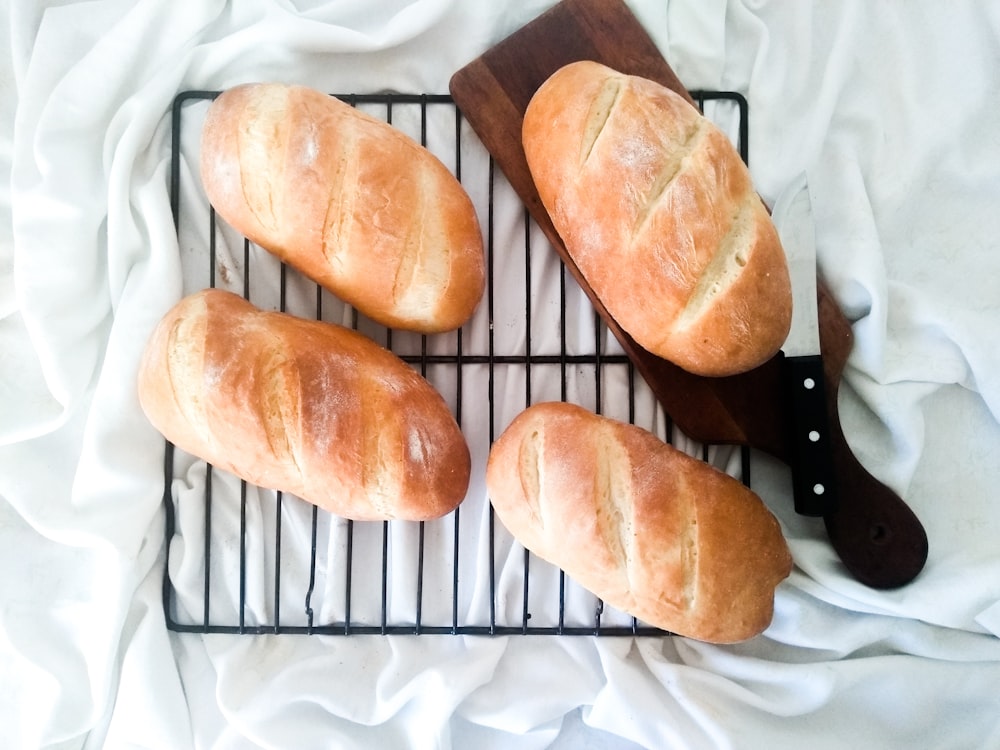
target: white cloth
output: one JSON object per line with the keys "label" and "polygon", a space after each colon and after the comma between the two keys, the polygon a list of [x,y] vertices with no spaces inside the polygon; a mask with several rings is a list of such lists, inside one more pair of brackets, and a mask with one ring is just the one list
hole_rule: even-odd
{"label": "white cloth", "polygon": [[[784,524],[798,568],[777,593],[775,621],[762,637],[727,648],[687,640],[422,636],[201,636],[167,633],[160,597],[163,558],[162,440],[144,419],[133,391],[139,352],[155,321],[184,290],[187,247],[173,231],[167,186],[171,102],[176,93],[258,79],[296,80],[329,91],[445,92],[450,74],[552,2],[247,0],[239,3],[108,0],[75,3],[14,1],[3,19],[11,48],[3,72],[3,161],[12,178],[3,188],[0,285],[0,746],[13,748],[480,747],[1000,747],[995,685],[1000,684],[1000,506],[995,488],[1000,484],[999,216],[1000,16],[994,6],[973,2],[790,4],[743,1],[629,3],[688,87],[739,89],[751,102],[750,167],[768,204],[805,170],[813,203],[822,274],[852,321],[856,340],[840,402],[844,427],[860,459],[911,505],[928,530],[931,556],[921,577],[900,591],[872,591],[843,575],[819,525],[791,513],[783,467],[755,456],[754,483]],[[524,403],[519,383],[502,392],[504,420]],[[516,233],[517,217],[503,218],[497,232]],[[250,602],[253,617],[268,603]]]}

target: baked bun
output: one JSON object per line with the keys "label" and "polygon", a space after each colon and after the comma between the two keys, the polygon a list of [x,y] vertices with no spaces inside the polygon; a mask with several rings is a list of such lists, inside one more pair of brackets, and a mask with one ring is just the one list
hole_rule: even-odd
{"label": "baked bun", "polygon": [[392,327],[430,333],[456,329],[469,319],[484,293],[485,275],[483,240],[473,204],[457,179],[434,155],[402,132],[329,95],[302,86],[263,83],[241,85],[221,93],[210,106],[202,131],[200,170],[206,194],[218,213],[235,229],[379,323]]}
{"label": "baked bun", "polygon": [[574,263],[614,320],[644,349],[698,375],[723,376],[750,370],[774,356],[786,338],[791,320],[791,291],[786,258],[768,211],[754,190],[748,170],[726,136],[683,97],[651,80],[622,74],[596,62],[582,61],[560,68],[536,91],[525,112],[522,132],[525,155],[540,198]]}
{"label": "baked bun", "polygon": [[644,429],[600,416],[567,403],[540,403],[523,411],[493,444],[488,460],[486,484],[496,515],[523,547],[562,569],[573,580],[609,604],[649,624],[687,637],[718,643],[743,641],[762,632],[772,620],[775,587],[790,574],[792,559],[777,521],[757,495],[736,479],[672,447]]}
{"label": "baked bun", "polygon": [[431,385],[401,359],[359,333],[331,323],[301,319],[288,314],[261,311],[237,295],[212,288],[183,298],[159,323],[145,349],[139,370],[138,391],[141,406],[154,426],[179,448],[256,485],[288,492],[342,517],[358,520],[427,520],[447,514],[465,498],[472,466],[467,443],[445,401]]}

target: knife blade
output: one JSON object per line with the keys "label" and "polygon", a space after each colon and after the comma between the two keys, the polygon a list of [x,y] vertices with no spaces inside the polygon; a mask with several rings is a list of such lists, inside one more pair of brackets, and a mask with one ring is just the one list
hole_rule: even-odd
{"label": "knife blade", "polygon": [[800,175],[779,197],[774,206],[772,216],[787,257],[792,286],[792,314],[790,330],[782,349],[783,394],[787,401],[790,459],[795,511],[804,516],[828,516],[837,509],[837,487],[830,439],[831,429],[828,414],[819,331],[815,234],[809,190],[804,175]]}

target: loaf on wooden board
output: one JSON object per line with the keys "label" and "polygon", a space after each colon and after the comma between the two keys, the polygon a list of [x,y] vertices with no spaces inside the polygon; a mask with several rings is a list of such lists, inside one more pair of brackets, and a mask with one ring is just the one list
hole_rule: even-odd
{"label": "loaf on wooden board", "polygon": [[723,643],[745,640],[762,632],[772,620],[775,587],[790,574],[792,560],[778,522],[757,495],[734,478],[673,448],[646,430],[594,414],[576,405],[552,402],[533,405],[517,416],[492,446],[487,465],[486,487],[498,518],[524,547],[565,571],[570,578],[611,605],[653,626],[700,640]]}
{"label": "loaf on wooden board", "polygon": [[540,197],[572,260],[611,316],[641,347],[697,375],[715,376],[735,374],[761,365],[776,353],[788,334],[791,316],[791,291],[786,258],[768,211],[756,193],[747,168],[727,137],[683,97],[653,81],[623,74],[590,60],[559,68],[535,93],[524,115],[522,138],[527,161]]}
{"label": "loaf on wooden board", "polygon": [[482,237],[474,206],[458,180],[432,153],[399,130],[331,96],[306,87],[271,83],[239,85],[221,93],[211,104],[203,126],[200,159],[201,179],[211,204],[230,225],[372,319],[387,326],[430,333],[456,329],[471,317],[485,290],[485,263]]}
{"label": "loaf on wooden board", "polygon": [[256,485],[289,492],[335,514],[355,520],[427,520],[447,514],[464,499],[469,483],[471,464],[468,445],[444,399],[421,375],[392,353],[355,331],[330,323],[302,319],[284,313],[260,311],[237,294],[211,289],[185,297],[162,318],[143,352],[138,381],[140,403],[151,423],[178,447]]}

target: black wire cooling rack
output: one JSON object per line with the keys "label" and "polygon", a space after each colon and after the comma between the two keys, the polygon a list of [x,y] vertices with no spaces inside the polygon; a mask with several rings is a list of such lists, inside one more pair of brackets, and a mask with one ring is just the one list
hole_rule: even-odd
{"label": "black wire cooling rack", "polygon": [[[180,94],[173,103],[170,195],[187,293],[216,285],[236,291],[259,306],[349,325],[372,337],[421,372],[444,395],[471,445],[474,477],[467,500],[444,519],[428,522],[355,522],[335,517],[297,498],[250,485],[166,444],[164,470],[166,561],[162,602],[170,631],[237,634],[388,634],[661,636],[669,634],[603,605],[562,573],[519,547],[493,515],[480,478],[490,444],[517,411],[538,400],[570,400],[654,431],[664,439],[749,481],[749,450],[690,443],[671,425],[561,264],[448,95],[337,95],[405,131],[447,163],[474,200],[483,229],[488,271],[486,295],[472,320],[456,332],[431,337],[390,330],[371,322],[228,228],[209,206],[196,175],[201,118],[217,92],[193,91]],[[692,95],[704,113],[729,133],[746,162],[748,139],[748,102],[736,92],[693,91]]]}

